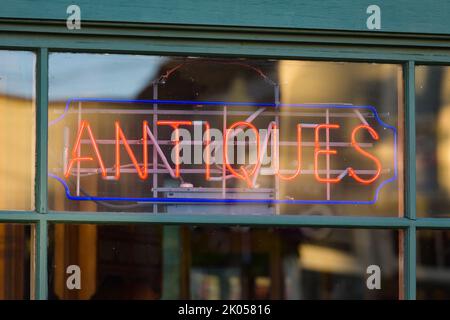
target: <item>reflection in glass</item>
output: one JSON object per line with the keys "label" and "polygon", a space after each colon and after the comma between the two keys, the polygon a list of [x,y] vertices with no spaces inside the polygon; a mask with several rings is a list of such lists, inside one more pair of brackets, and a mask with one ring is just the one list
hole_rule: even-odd
{"label": "reflection in glass", "polygon": [[[399,279],[399,249],[398,232],[387,230],[377,230],[293,228],[201,227],[141,225],[71,225],[55,224],[51,229],[49,283],[50,299],[370,299],[399,299]],[[68,290],[66,286],[66,269],[70,264],[79,266],[83,274],[80,290]],[[366,269],[373,264],[380,267],[380,289],[368,289],[367,283],[369,275]]]}
{"label": "reflection in glass", "polygon": [[449,151],[450,141],[450,132],[448,121],[450,114],[450,67],[438,66],[418,66],[416,70],[416,137],[417,141],[416,158],[417,186],[417,213],[421,216],[433,216],[437,217],[450,216],[450,155]]}
{"label": "reflection in glass", "polygon": [[12,224],[0,224],[0,300],[17,300],[30,298],[30,227],[26,225]]}
{"label": "reflection in glass", "polygon": [[450,295],[450,231],[428,230],[418,230],[417,235],[417,299],[437,299],[450,300]]}
{"label": "reflection in glass", "polygon": [[[54,210],[87,211],[131,211],[176,214],[256,214],[263,215],[286,214],[366,215],[398,216],[402,214],[402,169],[401,138],[402,131],[401,66],[384,64],[201,58],[55,53],[50,55],[49,158],[49,207]],[[340,130],[322,129],[317,142],[323,150],[336,150],[338,155],[322,154],[315,165],[315,131],[318,124],[339,124]],[[222,146],[226,129],[245,121],[259,129],[259,137],[250,129],[232,134],[225,155]],[[181,126],[179,134],[181,152],[177,152],[173,125],[166,123],[175,120],[189,121]],[[372,127],[377,133],[371,136],[366,127],[355,133],[357,145],[374,158],[357,150],[352,140],[354,129],[364,125]],[[179,199],[195,200],[203,203],[180,203]],[[179,177],[175,168],[176,162],[181,162]],[[340,183],[324,182],[323,179],[337,179]],[[152,203],[148,198],[159,198],[158,204]],[[260,141],[260,156],[255,140]],[[210,203],[222,199],[228,203]],[[163,204],[169,197],[173,204]],[[350,174],[350,168],[354,168],[355,175]]]}
{"label": "reflection in glass", "polygon": [[0,210],[32,210],[34,206],[34,181],[35,131],[35,55],[30,52],[0,50],[0,144],[1,148],[0,157]]}

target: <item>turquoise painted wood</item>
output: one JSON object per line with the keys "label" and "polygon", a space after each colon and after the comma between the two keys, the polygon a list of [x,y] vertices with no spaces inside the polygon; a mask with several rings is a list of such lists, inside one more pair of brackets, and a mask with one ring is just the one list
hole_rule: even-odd
{"label": "turquoise painted wood", "polygon": [[406,201],[405,205],[406,209],[405,216],[410,219],[415,220],[416,218],[416,138],[415,113],[415,61],[409,61],[404,65],[405,85],[405,101],[406,107],[405,118],[405,144],[406,148],[405,171],[406,172],[405,190],[406,195],[405,200]]}
{"label": "turquoise painted wood", "polygon": [[406,231],[406,235],[403,231],[404,239],[404,286],[405,298],[409,300],[416,300],[416,268],[417,258],[416,260],[417,252],[416,254],[417,246],[417,235],[415,226],[410,226]]}
{"label": "turquoise painted wood", "polygon": [[63,0],[16,0],[5,5],[1,5],[0,18],[27,19],[41,19],[65,21],[67,16],[66,9],[70,4],[75,3],[81,8],[82,21],[152,23],[197,25],[233,26],[333,30],[362,31],[369,32],[366,25],[367,15],[366,10],[369,5],[375,4],[380,7],[382,20],[380,32],[389,32],[441,34],[449,34],[448,20],[450,11],[450,2],[437,0],[355,0],[328,0],[324,1],[310,0],[226,0],[222,1],[200,0],[185,1],[181,0],[104,0],[100,1],[84,0],[71,1]]}
{"label": "turquoise painted wood", "polygon": [[[404,217],[414,222],[416,221],[416,137],[415,114],[415,61],[409,61],[404,64],[404,85],[405,109],[405,202],[405,210]],[[416,226],[412,223],[405,232],[400,233],[404,236],[403,242],[404,246],[404,290],[406,299],[412,300],[416,298]]]}
{"label": "turquoise painted wood", "polygon": [[35,196],[35,207],[37,212],[42,213],[47,213],[48,178],[47,171],[48,164],[47,160],[48,124],[47,126],[48,118],[48,48],[40,48],[37,55],[36,78],[37,93],[36,128],[36,141],[36,161]]}
{"label": "turquoise painted wood", "polygon": [[62,222],[69,221],[79,223],[141,223],[174,224],[209,225],[229,225],[266,226],[293,227],[301,225],[303,226],[355,228],[407,228],[412,222],[407,219],[400,218],[378,217],[368,217],[328,216],[311,216],[289,215],[272,216],[256,215],[201,215],[188,215],[156,214],[110,213],[93,213],[71,212],[52,212],[45,215],[46,220],[50,222]]}
{"label": "turquoise painted wood", "polygon": [[39,222],[34,226],[34,230],[33,232],[34,236],[33,243],[35,247],[34,252],[34,274],[35,280],[34,284],[35,288],[35,293],[34,298],[38,300],[43,300],[47,299],[48,295],[48,272],[47,259],[48,231],[48,223],[44,220]]}

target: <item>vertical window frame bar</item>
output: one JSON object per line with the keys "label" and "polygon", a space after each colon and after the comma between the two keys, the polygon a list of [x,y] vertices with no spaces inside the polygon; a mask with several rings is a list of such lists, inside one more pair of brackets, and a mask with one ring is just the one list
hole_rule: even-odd
{"label": "vertical window frame bar", "polygon": [[34,226],[34,251],[34,286],[34,298],[40,300],[46,300],[48,296],[47,267],[48,226],[44,214],[48,213],[48,203],[47,199],[48,193],[48,117],[48,48],[39,48],[37,52],[36,79],[37,104],[36,105],[36,144],[35,199],[35,209],[39,217],[39,221]]}
{"label": "vertical window frame bar", "polygon": [[46,219],[42,219],[34,225],[33,233],[34,243],[34,248],[33,252],[35,253],[34,260],[34,299],[41,300],[47,300],[48,296],[48,285],[47,276],[48,278],[47,259],[48,227]]}
{"label": "vertical window frame bar", "polygon": [[405,239],[404,244],[404,268],[405,298],[409,300],[416,300],[416,227],[415,223],[416,219],[416,139],[415,112],[415,61],[410,60],[404,64],[405,86],[405,102],[406,106],[405,119],[406,133],[405,140],[405,159],[405,170],[406,168],[405,183],[406,187],[405,190],[405,216],[411,222],[404,234]]}
{"label": "vertical window frame bar", "polygon": [[48,211],[47,197],[48,191],[48,179],[47,175],[48,171],[48,158],[47,154],[48,136],[48,48],[39,48],[37,55],[36,81],[37,95],[36,118],[36,161],[35,194],[35,210],[39,213],[47,213]]}

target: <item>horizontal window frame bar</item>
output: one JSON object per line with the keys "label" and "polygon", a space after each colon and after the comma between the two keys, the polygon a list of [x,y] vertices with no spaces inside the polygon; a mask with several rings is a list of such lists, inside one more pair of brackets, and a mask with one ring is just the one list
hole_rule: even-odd
{"label": "horizontal window frame bar", "polygon": [[418,229],[442,229],[442,230],[446,229],[450,229],[450,218],[418,218],[415,224]]}
{"label": "horizontal window frame bar", "polygon": [[413,226],[419,229],[440,229],[445,230],[450,229],[450,218],[418,218],[414,220],[400,217],[334,216],[326,216],[282,215],[269,216],[259,215],[245,215],[239,216],[217,215],[203,215],[199,214],[191,215],[177,215],[162,213],[157,214],[141,213],[95,212],[88,212],[50,211],[46,213],[39,213],[35,211],[0,211],[0,223],[25,223],[34,224],[39,222],[64,223],[82,223],[103,224],[112,223],[116,224],[120,223],[131,224],[135,223],[166,224],[213,225],[211,224],[224,225],[266,226],[307,227],[325,227],[374,228],[404,229]]}
{"label": "horizontal window frame bar", "polygon": [[131,23],[97,22],[86,21],[82,23],[82,28],[78,30],[68,30],[65,21],[9,19],[0,19],[0,32],[10,32],[34,34],[38,33],[65,36],[81,35],[142,37],[146,38],[155,37],[190,39],[217,40],[259,41],[263,42],[267,41],[286,42],[342,44],[379,45],[387,45],[397,47],[405,46],[414,47],[425,47],[446,48],[450,47],[450,34],[446,35],[394,33],[390,32],[366,32],[335,30],[327,30],[272,28],[228,26],[207,26],[179,24],[153,24]]}
{"label": "horizontal window frame bar", "polygon": [[[376,36],[364,37],[359,43],[354,36],[348,36],[348,41],[338,41],[339,36],[328,36],[321,42],[312,40],[319,37],[313,33],[306,33],[307,38],[291,41],[265,36],[255,37],[254,32],[234,31],[229,35],[220,37],[217,31],[195,31],[191,33],[203,35],[203,37],[184,37],[182,31],[177,30],[170,37],[164,29],[157,29],[151,32],[147,31],[141,36],[131,36],[125,32],[118,34],[113,33],[102,35],[87,33],[83,27],[80,31],[50,32],[21,32],[14,29],[2,30],[3,25],[0,20],[0,46],[5,49],[28,50],[35,50],[39,48],[46,48],[53,52],[110,53],[154,55],[166,55],[229,56],[313,60],[377,62],[384,63],[403,63],[413,60],[418,64],[450,64],[450,43],[447,37],[438,41],[445,43],[437,45],[433,42],[426,46],[414,47],[421,41],[413,40],[402,44],[397,47],[393,47],[394,43],[401,43],[406,37],[393,38],[385,35],[386,40],[378,41]],[[239,34],[239,38],[233,38],[234,34]],[[60,25],[58,30],[66,28]],[[424,48],[428,49],[424,55]]]}
{"label": "horizontal window frame bar", "polygon": [[410,220],[402,218],[386,217],[360,217],[338,216],[304,216],[292,215],[272,216],[244,215],[240,216],[220,215],[177,215],[161,213],[157,214],[123,213],[91,213],[69,212],[51,212],[46,215],[46,220],[50,222],[93,223],[140,223],[163,224],[174,224],[181,225],[185,224],[194,225],[227,225],[287,227],[345,227],[358,228],[362,227],[379,228],[407,228],[410,224]]}
{"label": "horizontal window frame bar", "polygon": [[0,223],[36,223],[42,220],[41,215],[34,211],[0,211]]}

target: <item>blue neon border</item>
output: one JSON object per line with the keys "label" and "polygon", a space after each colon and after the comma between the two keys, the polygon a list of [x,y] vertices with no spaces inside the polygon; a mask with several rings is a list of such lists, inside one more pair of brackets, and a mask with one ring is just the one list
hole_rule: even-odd
{"label": "blue neon border", "polygon": [[76,102],[92,102],[125,103],[160,104],[183,105],[192,105],[229,106],[233,107],[244,106],[267,107],[315,108],[322,109],[365,109],[371,111],[374,115],[378,123],[383,127],[392,131],[394,136],[394,176],[382,182],[377,188],[373,199],[366,201],[340,200],[294,200],[272,199],[231,199],[227,198],[219,199],[197,198],[159,198],[137,197],[109,197],[87,196],[72,196],[67,184],[63,179],[56,175],[49,173],[48,176],[55,179],[61,183],[64,187],[66,196],[69,200],[82,201],[115,201],[138,202],[161,203],[212,203],[216,204],[220,203],[269,204],[337,204],[368,205],[375,204],[378,200],[380,190],[387,184],[396,180],[398,175],[397,154],[397,129],[381,120],[375,107],[371,106],[364,106],[332,104],[299,104],[267,103],[239,102],[211,101],[168,100],[151,99],[153,100],[121,99],[87,98],[72,98],[67,100],[64,111],[59,117],[54,120],[49,122],[49,127],[61,121],[67,115],[71,103]]}

